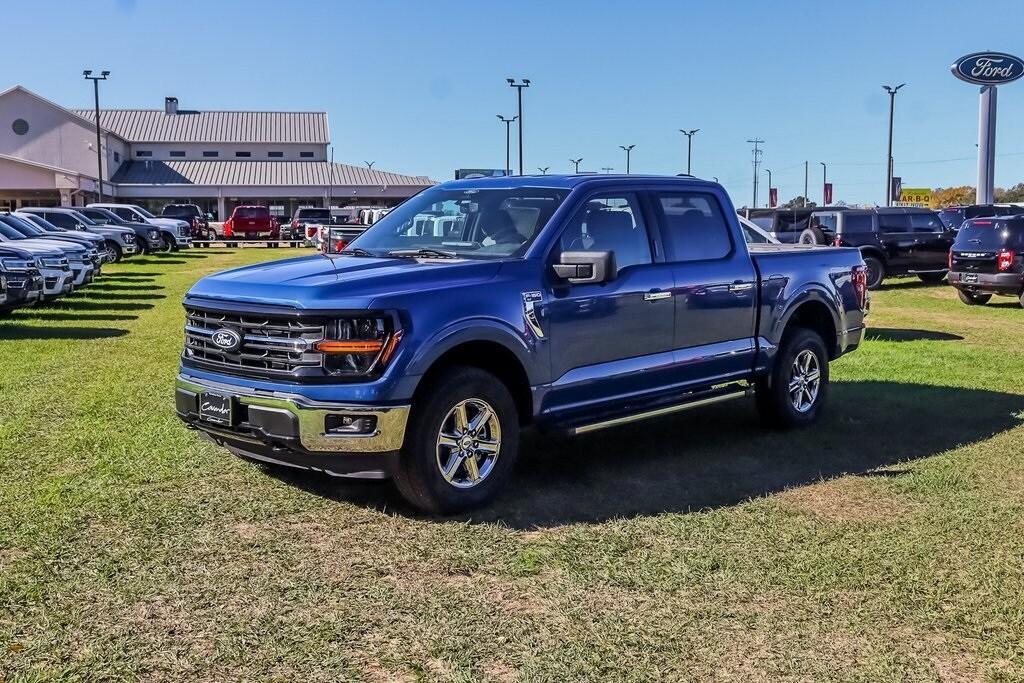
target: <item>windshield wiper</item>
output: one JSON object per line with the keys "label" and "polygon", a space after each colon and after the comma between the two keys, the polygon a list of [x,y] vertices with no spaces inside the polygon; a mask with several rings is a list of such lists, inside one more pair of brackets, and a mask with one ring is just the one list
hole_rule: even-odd
{"label": "windshield wiper", "polygon": [[375,254],[367,250],[357,247],[352,247],[341,250],[337,253],[340,255],[347,255],[363,257],[375,257]]}
{"label": "windshield wiper", "polygon": [[430,248],[419,248],[415,249],[393,250],[388,252],[386,256],[393,257],[424,257],[447,258],[458,258],[457,252],[446,251]]}

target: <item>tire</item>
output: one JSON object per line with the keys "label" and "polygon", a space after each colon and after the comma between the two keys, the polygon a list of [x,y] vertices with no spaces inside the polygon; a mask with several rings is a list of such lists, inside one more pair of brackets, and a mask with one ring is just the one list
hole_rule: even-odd
{"label": "tire", "polygon": [[[519,417],[513,397],[506,386],[495,376],[478,368],[455,367],[432,382],[416,400],[394,478],[398,490],[410,504],[427,513],[444,514],[467,510],[487,503],[503,488],[513,469],[519,447]],[[487,419],[476,434],[479,440],[460,427],[457,407],[465,406],[463,417],[470,428],[487,408],[493,417]],[[469,450],[486,442],[495,443],[492,455],[481,449],[467,459],[460,449],[467,446]],[[442,435],[450,435],[451,445],[441,444]],[[471,459],[476,466],[477,482],[473,483]],[[452,467],[447,479],[441,469],[445,466]]]}
{"label": "tire", "polygon": [[826,243],[824,233],[819,228],[813,227],[808,227],[801,232],[797,241],[798,244],[807,244],[822,245]]}
{"label": "tire", "polygon": [[918,273],[918,278],[923,282],[929,284],[937,284],[942,283],[946,278],[947,274],[946,270],[941,272],[923,273]]}
{"label": "tire", "polygon": [[150,253],[151,249],[149,248],[148,243],[145,237],[140,235],[136,235],[136,244],[137,248],[136,255],[139,256],[144,256]]}
{"label": "tire", "polygon": [[[975,294],[959,289],[957,290],[960,300],[967,305],[984,305],[988,303],[993,296],[990,294]],[[1024,300],[1022,300],[1022,306],[1024,306]]]}
{"label": "tire", "polygon": [[[815,332],[805,328],[796,328],[786,333],[777,355],[771,372],[756,382],[756,403],[763,422],[769,426],[779,428],[798,428],[807,426],[818,420],[826,401],[829,385],[829,373],[828,356],[823,339]],[[810,380],[816,368],[817,374],[816,384],[804,382],[797,397],[792,396],[790,387],[802,377]],[[798,397],[801,405],[796,405]]]}
{"label": "tire", "polygon": [[109,239],[104,243],[108,258],[108,263],[116,263],[122,261],[122,251],[119,245]]}
{"label": "tire", "polygon": [[869,290],[876,290],[880,288],[884,280],[886,272],[885,266],[880,259],[874,256],[864,256],[864,261],[867,268],[867,282]]}
{"label": "tire", "polygon": [[176,250],[176,245],[173,239],[165,234],[161,234],[161,241],[162,243],[159,249],[160,253],[170,253]]}

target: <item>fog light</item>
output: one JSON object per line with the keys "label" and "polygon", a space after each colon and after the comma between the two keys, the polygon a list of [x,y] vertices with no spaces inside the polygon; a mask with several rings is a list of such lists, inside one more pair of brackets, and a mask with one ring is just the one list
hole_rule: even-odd
{"label": "fog light", "polygon": [[368,415],[356,416],[344,415],[328,415],[325,419],[325,433],[328,435],[365,435],[370,434],[376,431],[377,424],[377,420],[376,416]]}

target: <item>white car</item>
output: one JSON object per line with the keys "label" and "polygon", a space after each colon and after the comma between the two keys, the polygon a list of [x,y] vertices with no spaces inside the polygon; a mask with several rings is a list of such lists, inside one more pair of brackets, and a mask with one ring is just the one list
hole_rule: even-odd
{"label": "white car", "polygon": [[190,247],[192,242],[191,231],[191,226],[188,222],[178,219],[158,217],[138,205],[114,203],[92,203],[87,205],[88,208],[101,208],[109,210],[126,221],[137,223],[147,223],[168,230],[173,237],[174,243],[169,246],[174,249]]}
{"label": "white car", "polygon": [[745,240],[748,244],[780,244],[779,240],[771,236],[769,233],[741,215],[738,215],[738,217]]}

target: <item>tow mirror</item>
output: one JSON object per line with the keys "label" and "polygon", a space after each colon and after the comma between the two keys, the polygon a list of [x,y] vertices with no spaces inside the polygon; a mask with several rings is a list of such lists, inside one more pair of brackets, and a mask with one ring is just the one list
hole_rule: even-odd
{"label": "tow mirror", "polygon": [[614,278],[615,272],[615,265],[614,254],[609,251],[566,251],[561,254],[559,262],[552,265],[557,277],[572,284],[597,284],[607,282]]}

